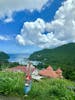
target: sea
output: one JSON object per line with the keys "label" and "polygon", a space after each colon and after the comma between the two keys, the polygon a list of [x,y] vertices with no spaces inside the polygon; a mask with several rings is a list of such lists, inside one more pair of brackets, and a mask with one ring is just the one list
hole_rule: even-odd
{"label": "sea", "polygon": [[[19,54],[8,54],[10,58],[9,61],[10,62],[18,62],[18,63],[23,65],[27,65],[30,60],[27,58],[31,55],[27,53],[21,54],[23,53]],[[34,64],[32,65],[38,65],[39,61],[32,61],[30,62]]]}
{"label": "sea", "polygon": [[23,64],[23,63],[28,61],[28,57],[31,55],[27,53],[21,54],[23,53],[19,54],[8,54],[10,58],[9,57],[9,62],[17,62],[21,64]]}

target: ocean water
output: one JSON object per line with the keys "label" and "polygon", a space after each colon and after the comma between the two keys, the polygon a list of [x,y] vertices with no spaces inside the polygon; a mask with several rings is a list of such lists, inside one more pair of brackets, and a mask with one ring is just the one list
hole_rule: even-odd
{"label": "ocean water", "polygon": [[[9,54],[10,57],[9,62],[19,62],[17,63],[25,65],[26,64],[27,65],[29,61],[28,58],[30,55],[31,54],[26,54],[28,53],[24,54]],[[30,62],[34,65],[36,65],[40,62],[38,61],[32,61]]]}
{"label": "ocean water", "polygon": [[30,54],[9,54],[10,57],[9,62],[19,62],[20,64],[26,62]]}

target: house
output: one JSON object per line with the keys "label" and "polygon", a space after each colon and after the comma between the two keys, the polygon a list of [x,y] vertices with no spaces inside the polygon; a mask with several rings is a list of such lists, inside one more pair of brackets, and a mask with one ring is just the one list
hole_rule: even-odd
{"label": "house", "polygon": [[61,69],[57,69],[55,72],[51,66],[48,66],[47,68],[39,71],[39,75],[46,77],[53,78],[63,78]]}
{"label": "house", "polygon": [[36,67],[32,74],[32,79],[39,81],[40,81],[41,77],[42,78],[44,77],[39,75],[39,71]]}
{"label": "house", "polygon": [[31,74],[33,79],[38,80],[39,80],[44,77],[55,78],[63,78],[62,73],[62,71],[59,67],[55,72],[51,66],[49,66],[45,69],[39,70],[32,65],[29,65],[25,66],[19,66],[7,69],[10,71],[17,72],[22,72],[27,73],[28,71],[32,73],[33,74]]}
{"label": "house", "polygon": [[[9,68],[8,70],[13,72],[24,72],[24,73],[27,73],[28,71],[30,71],[30,70],[32,71],[31,77],[32,77],[32,79],[39,81],[43,77],[38,74],[39,70],[32,65],[30,66],[30,68],[29,68],[29,65],[26,66],[16,66],[17,67]],[[28,68],[29,68],[29,69]]]}
{"label": "house", "polygon": [[14,72],[22,72],[26,73],[26,66],[15,66],[17,67],[10,68],[7,70]]}

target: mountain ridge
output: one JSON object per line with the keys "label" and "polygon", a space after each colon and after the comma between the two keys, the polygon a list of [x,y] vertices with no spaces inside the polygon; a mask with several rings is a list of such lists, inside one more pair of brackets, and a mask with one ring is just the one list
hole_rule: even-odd
{"label": "mountain ridge", "polygon": [[31,60],[35,60],[40,61],[46,65],[56,65],[60,66],[61,65],[68,66],[72,65],[70,66],[75,66],[75,62],[74,64],[75,60],[75,43],[68,43],[70,44],[66,44],[53,49],[44,49],[40,51],[34,52],[34,53],[30,55],[29,59]]}

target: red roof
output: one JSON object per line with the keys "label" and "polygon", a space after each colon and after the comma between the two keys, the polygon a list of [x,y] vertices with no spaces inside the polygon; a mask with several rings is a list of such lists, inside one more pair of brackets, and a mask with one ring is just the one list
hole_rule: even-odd
{"label": "red roof", "polygon": [[57,74],[53,71],[54,72],[50,71],[52,72],[48,71],[44,70],[45,71],[40,71],[39,74],[43,76],[56,78],[57,76]]}
{"label": "red roof", "polygon": [[59,67],[56,71],[56,73],[59,73],[57,74],[62,73],[62,71]]}
{"label": "red roof", "polygon": [[[60,74],[61,72],[61,76],[62,75],[61,71],[62,72],[59,68],[57,71],[54,71],[52,67],[50,66],[45,69],[39,71],[39,75],[45,76],[46,77],[57,78],[57,77],[61,78]],[[60,73],[59,74],[59,72],[60,72]]]}
{"label": "red roof", "polygon": [[19,71],[26,72],[26,66],[18,66],[16,67],[11,68],[8,70],[15,71]]}
{"label": "red roof", "polygon": [[52,71],[53,71],[53,68],[50,66],[49,66],[45,69]]}
{"label": "red roof", "polygon": [[56,78],[57,76],[56,72],[54,71],[53,70],[51,66],[47,67],[47,68],[40,71],[39,70],[39,75],[46,76],[47,77],[51,77]]}
{"label": "red roof", "polygon": [[[26,73],[27,71],[27,67],[25,66],[19,66],[11,68],[8,70],[16,72],[17,71],[21,71]],[[33,68],[32,71],[33,72],[35,68]]]}

